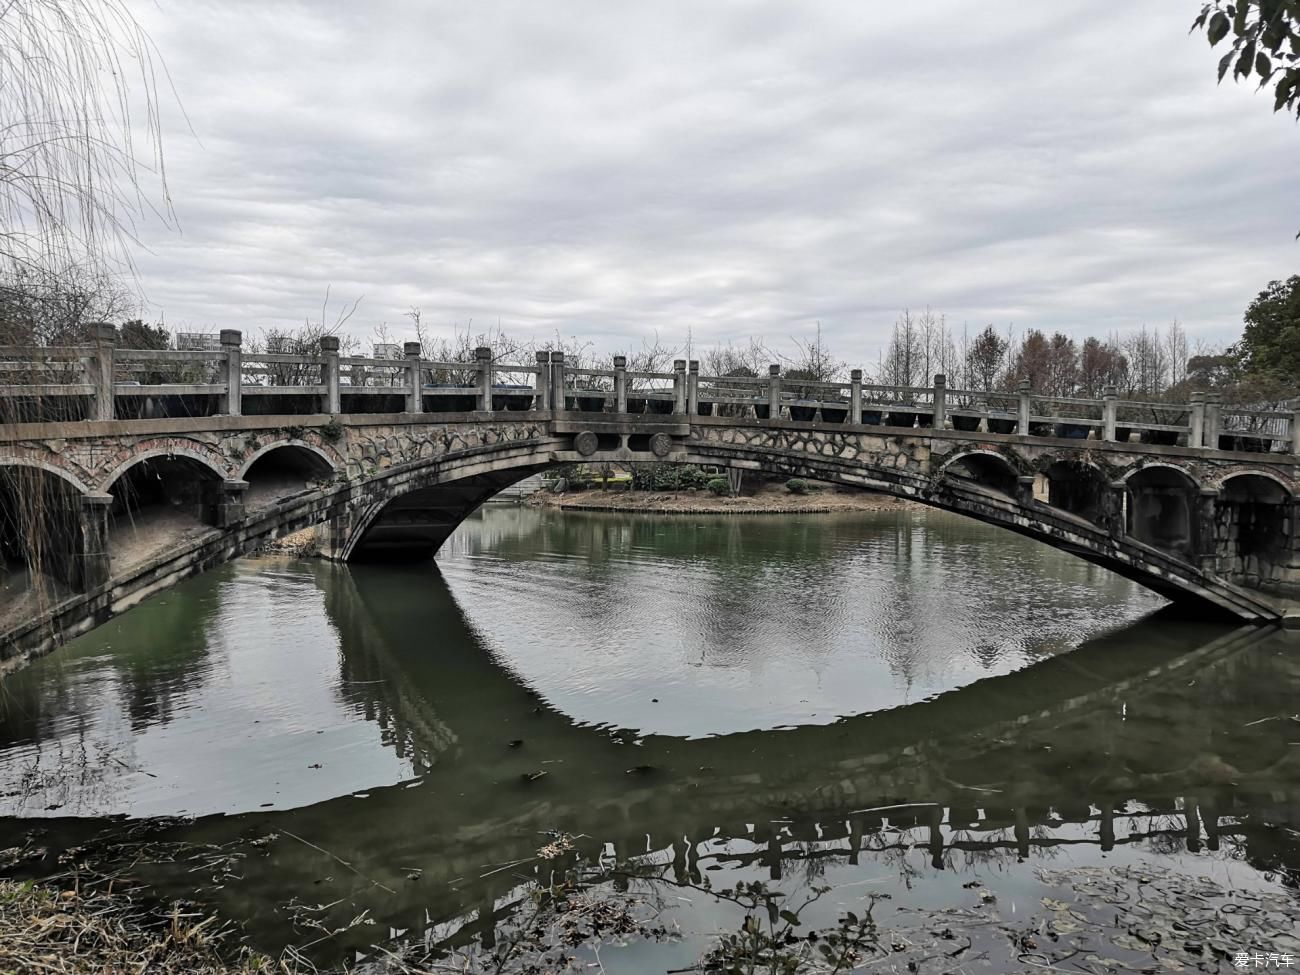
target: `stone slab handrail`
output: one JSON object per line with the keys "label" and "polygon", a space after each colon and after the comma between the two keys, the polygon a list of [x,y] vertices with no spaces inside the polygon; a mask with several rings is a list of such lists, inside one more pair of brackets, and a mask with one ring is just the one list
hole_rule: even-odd
{"label": "stone slab handrail", "polygon": [[310,397],[313,414],[352,412],[358,396],[398,395],[406,412],[484,412],[525,409],[594,412],[709,415],[719,408],[755,418],[978,431],[993,434],[1121,441],[1137,437],[1145,442],[1217,449],[1300,454],[1300,407],[1286,412],[1223,407],[1215,393],[1192,393],[1188,404],[1122,400],[1111,386],[1100,399],[1035,394],[1026,380],[1011,392],[949,389],[942,374],[925,387],[864,383],[862,369],[853,369],[847,382],[791,378],[773,364],[767,376],[701,377],[698,360],[675,360],[672,372],[628,370],[626,356],[614,356],[612,369],[568,365],[563,352],[538,352],[534,364],[497,363],[488,348],[478,348],[471,363],[423,360],[419,343],[405,342],[401,360],[339,355],[339,338],[325,335],[314,354],[244,351],[240,331],[222,330],[219,350],[157,350],[117,348],[116,328],[98,324],[87,347],[0,347],[0,403],[5,417],[22,419],[40,399],[84,402],[83,419],[108,420],[138,415],[141,400],[166,415],[168,397],[200,398],[184,407],[211,415],[239,415],[259,397]]}

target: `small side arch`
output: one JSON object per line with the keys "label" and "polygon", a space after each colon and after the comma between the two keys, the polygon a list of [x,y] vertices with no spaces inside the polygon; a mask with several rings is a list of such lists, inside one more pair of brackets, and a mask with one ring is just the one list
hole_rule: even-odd
{"label": "small side arch", "polygon": [[1120,479],[1125,486],[1125,521],[1127,533],[1135,539],[1188,561],[1192,560],[1199,548],[1198,541],[1201,529],[1197,515],[1197,500],[1203,485],[1194,475],[1178,464],[1153,463],[1140,466],[1125,473]]}
{"label": "small side arch", "polygon": [[38,468],[67,482],[80,494],[86,494],[91,493],[91,489],[78,477],[70,471],[62,467],[43,460],[25,457],[0,457],[0,467],[23,467]]}
{"label": "small side arch", "polygon": [[1289,480],[1274,472],[1262,469],[1228,471],[1211,479],[1207,486],[1223,491],[1228,489],[1231,482],[1247,478],[1261,478],[1275,483],[1284,495],[1291,497],[1296,497],[1296,488]]}
{"label": "small side arch", "polygon": [[1168,471],[1183,478],[1198,490],[1205,486],[1200,478],[1192,471],[1181,465],[1160,461],[1147,463],[1140,463],[1131,467],[1118,476],[1118,480],[1127,484],[1135,477],[1142,478],[1151,472],[1163,470]]}
{"label": "small side arch", "polygon": [[170,460],[181,458],[191,461],[210,472],[214,477],[222,480],[229,479],[229,473],[220,454],[210,449],[204,449],[197,444],[189,445],[179,445],[169,444],[155,446],[133,451],[131,455],[101,480],[99,490],[108,494],[120,478],[139,463],[159,458]]}
{"label": "small side arch", "polygon": [[296,452],[305,452],[318,458],[320,463],[311,465],[316,472],[332,474],[344,467],[344,461],[335,454],[309,442],[299,439],[287,439],[270,442],[260,447],[244,461],[232,477],[237,480],[245,480],[249,470],[260,460],[275,451],[296,448]]}
{"label": "small side arch", "polygon": [[1010,458],[996,451],[985,449],[974,449],[961,452],[945,460],[939,470],[939,475],[951,475],[1010,496],[1016,495],[1018,479],[1023,472]]}

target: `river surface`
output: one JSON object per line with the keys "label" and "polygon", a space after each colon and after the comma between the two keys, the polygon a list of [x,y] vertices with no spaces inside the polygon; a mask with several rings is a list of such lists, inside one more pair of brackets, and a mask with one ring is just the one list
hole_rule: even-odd
{"label": "river surface", "polygon": [[[342,961],[391,936],[483,932],[521,903],[549,829],[569,832],[594,860],[635,860],[684,890],[756,878],[796,892],[826,885],[829,917],[869,889],[890,895],[890,911],[969,900],[975,885],[1036,904],[1042,866],[1148,863],[1246,888],[1293,890],[1300,881],[1300,642],[1287,634],[1171,620],[1157,596],[1065,554],[952,515],[903,509],[848,515],[722,517],[579,514],[501,505],[486,507],[453,535],[434,566],[346,566],[269,557],[240,560],[152,599],[0,683],[0,848],[40,823],[42,842],[58,846],[131,831],[224,852],[220,868],[146,857],[140,870],[162,897],[193,897],[246,925],[252,943],[269,950],[310,939],[321,961]],[[652,971],[692,964],[702,934],[727,927],[729,909],[699,897],[676,897],[671,909],[686,936],[672,944],[628,948],[609,970]]]}

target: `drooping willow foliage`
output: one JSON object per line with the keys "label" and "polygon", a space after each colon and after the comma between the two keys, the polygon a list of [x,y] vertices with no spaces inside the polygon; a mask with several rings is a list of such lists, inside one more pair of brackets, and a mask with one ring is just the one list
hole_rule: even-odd
{"label": "drooping willow foliage", "polygon": [[[157,92],[165,71],[148,36],[122,0],[3,0],[0,4],[0,346],[69,346],[83,343],[89,323],[119,314],[129,297],[132,274],[131,248],[143,218],[172,219],[161,146]],[[48,583],[76,581],[67,555],[80,533],[77,499],[57,477],[35,466],[0,466],[0,602],[35,596],[43,604]],[[5,385],[34,385],[78,381],[75,363],[24,362],[22,356],[0,354]],[[0,421],[7,424],[61,418],[69,401],[36,394],[5,399]],[[0,604],[0,631],[4,628],[5,605]]]}
{"label": "drooping willow foliage", "polygon": [[148,37],[121,0],[9,0],[0,7],[0,255],[6,275],[23,268],[28,274],[49,275],[75,269],[84,274],[102,266],[129,264],[129,248],[141,218],[150,212],[170,218],[156,96],[161,64]]}

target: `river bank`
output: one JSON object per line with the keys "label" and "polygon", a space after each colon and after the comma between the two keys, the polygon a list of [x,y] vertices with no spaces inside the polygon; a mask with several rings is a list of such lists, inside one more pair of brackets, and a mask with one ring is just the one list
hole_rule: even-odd
{"label": "river bank", "polygon": [[803,494],[791,492],[784,485],[762,485],[754,491],[737,497],[717,496],[706,490],[642,491],[590,489],[557,493],[547,490],[538,491],[525,500],[530,506],[582,511],[682,514],[805,514],[859,511],[869,512],[921,510],[925,507],[915,502],[862,490],[844,490],[828,487],[814,488]]}

